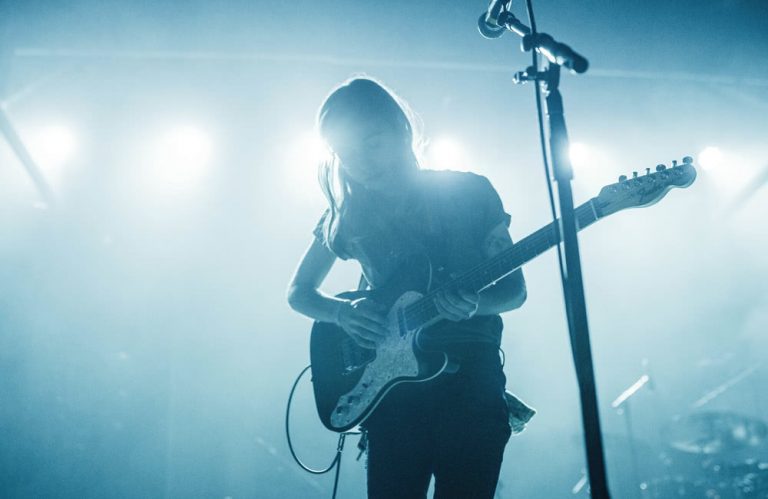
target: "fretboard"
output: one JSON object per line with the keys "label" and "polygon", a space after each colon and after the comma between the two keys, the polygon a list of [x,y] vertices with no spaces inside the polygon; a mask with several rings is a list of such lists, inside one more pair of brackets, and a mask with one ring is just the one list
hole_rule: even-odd
{"label": "fretboard", "polygon": [[[404,308],[404,318],[409,329],[413,329],[424,326],[434,321],[440,315],[434,304],[434,294],[451,287],[469,289],[478,293],[513,272],[523,265],[556,245],[560,242],[559,219],[536,231],[490,259],[467,271],[455,278],[434,289],[415,302]],[[578,230],[584,229],[600,218],[593,199],[575,208],[575,213]]]}

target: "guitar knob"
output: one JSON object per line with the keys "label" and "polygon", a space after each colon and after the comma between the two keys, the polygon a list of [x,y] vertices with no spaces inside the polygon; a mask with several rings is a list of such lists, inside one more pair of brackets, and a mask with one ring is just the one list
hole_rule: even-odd
{"label": "guitar knob", "polygon": [[633,171],[633,178],[637,178],[638,177],[638,173],[637,171]]}
{"label": "guitar knob", "polygon": [[646,175],[649,175],[651,170],[650,168],[646,168]]}
{"label": "guitar knob", "polygon": [[693,163],[693,158],[689,156],[687,156],[682,159],[683,164],[688,165],[689,165]]}
{"label": "guitar knob", "polygon": [[667,169],[666,165],[662,164],[660,164],[656,166],[656,170],[657,172],[661,172]]}
{"label": "guitar knob", "polygon": [[619,182],[623,182],[627,180],[627,176],[625,175],[621,175],[619,178]]}

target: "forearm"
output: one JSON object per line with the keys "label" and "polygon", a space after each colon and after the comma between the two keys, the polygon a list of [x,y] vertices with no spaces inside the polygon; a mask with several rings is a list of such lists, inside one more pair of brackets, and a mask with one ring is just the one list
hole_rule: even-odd
{"label": "forearm", "polygon": [[289,288],[287,296],[288,302],[292,309],[308,317],[321,322],[338,323],[338,318],[339,310],[345,300],[328,295],[308,286],[297,286]]}
{"label": "forearm", "polygon": [[475,315],[494,315],[519,308],[526,300],[527,294],[524,277],[521,270],[519,269],[478,294],[479,296],[478,309]]}

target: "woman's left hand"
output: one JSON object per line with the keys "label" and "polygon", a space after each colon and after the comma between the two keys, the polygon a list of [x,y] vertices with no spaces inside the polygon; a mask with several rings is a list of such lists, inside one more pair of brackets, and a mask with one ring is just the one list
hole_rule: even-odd
{"label": "woman's left hand", "polygon": [[479,301],[479,294],[469,290],[452,288],[438,292],[435,296],[434,303],[442,318],[453,321],[459,321],[468,319],[472,317],[477,313]]}

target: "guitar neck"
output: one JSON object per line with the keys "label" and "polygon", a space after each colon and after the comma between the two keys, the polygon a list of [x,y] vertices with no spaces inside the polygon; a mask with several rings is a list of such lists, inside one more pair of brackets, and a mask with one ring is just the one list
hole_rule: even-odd
{"label": "guitar neck", "polygon": [[[431,291],[421,298],[404,309],[405,319],[409,329],[423,327],[433,322],[439,317],[439,313],[434,304],[433,298],[436,293],[447,288],[456,287],[473,290],[479,292],[510,274],[526,263],[558,244],[560,240],[559,219],[543,227],[516,243],[511,247],[490,259],[458,276],[454,279]],[[593,198],[575,209],[575,213],[578,230],[582,230],[602,217],[598,210],[596,199]]]}

